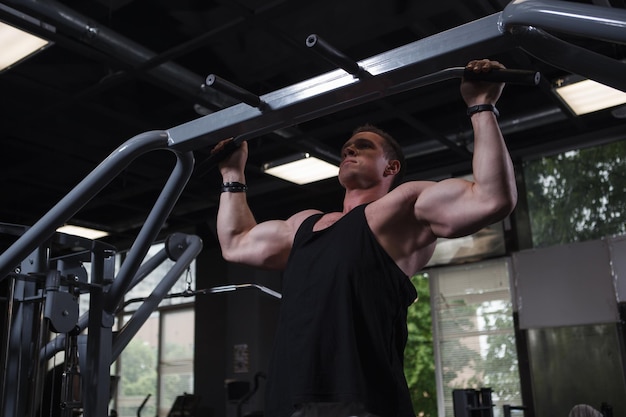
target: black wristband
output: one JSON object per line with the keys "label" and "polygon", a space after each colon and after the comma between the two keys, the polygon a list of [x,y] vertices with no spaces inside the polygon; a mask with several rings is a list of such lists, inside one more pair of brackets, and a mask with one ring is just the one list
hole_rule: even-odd
{"label": "black wristband", "polygon": [[468,107],[467,110],[467,116],[471,116],[476,113],[486,111],[490,111],[494,113],[496,117],[499,117],[499,112],[495,106],[491,104],[479,104],[481,105],[476,105]]}
{"label": "black wristband", "polygon": [[221,187],[221,192],[246,192],[248,188],[247,185],[239,182],[226,182],[228,183],[223,183]]}

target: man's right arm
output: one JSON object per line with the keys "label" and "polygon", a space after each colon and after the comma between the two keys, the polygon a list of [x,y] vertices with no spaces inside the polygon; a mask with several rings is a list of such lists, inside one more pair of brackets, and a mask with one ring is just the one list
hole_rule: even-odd
{"label": "man's right arm", "polygon": [[287,222],[276,220],[264,222],[257,224],[246,202],[245,193],[222,193],[220,200],[217,218],[217,233],[223,257],[229,261],[259,267],[271,269],[283,269],[288,257],[293,239],[293,234]]}
{"label": "man's right arm", "polygon": [[[245,264],[251,266],[273,269],[283,269],[286,264],[291,248],[295,232],[301,222],[302,214],[296,215],[286,221],[275,220],[257,223],[248,205],[245,192],[223,192],[220,197],[217,218],[217,233],[223,257],[228,261]],[[247,145],[245,141],[233,154],[220,163],[219,167],[223,178],[223,182],[235,182],[246,183],[244,170],[247,159]],[[225,141],[215,147],[215,152],[219,152]]]}

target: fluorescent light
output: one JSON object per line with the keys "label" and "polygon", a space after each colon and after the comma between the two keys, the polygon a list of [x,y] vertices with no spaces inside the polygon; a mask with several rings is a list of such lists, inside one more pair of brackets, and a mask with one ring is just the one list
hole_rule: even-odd
{"label": "fluorescent light", "polygon": [[100,230],[92,229],[78,226],[70,225],[66,225],[57,229],[57,232],[63,233],[75,236],[83,237],[85,238],[94,240],[108,235],[108,232]]}
{"label": "fluorescent light", "polygon": [[263,166],[263,172],[291,182],[301,185],[337,176],[339,168],[332,164],[314,157],[307,153],[304,153],[280,160],[272,163],[268,163]]}
{"label": "fluorescent light", "polygon": [[0,55],[0,72],[29,57],[48,45],[49,41],[21,30],[4,22],[0,22],[0,51],[3,51]]}
{"label": "fluorescent light", "polygon": [[581,115],[620,105],[626,103],[626,93],[621,91],[588,79],[585,79],[580,81],[571,83],[564,83],[560,86],[555,88],[554,91],[559,97],[572,111],[575,115]]}
{"label": "fluorescent light", "polygon": [[55,31],[54,27],[41,21],[9,7],[0,3],[0,14],[5,17],[0,22],[0,72],[4,71],[51,45],[53,43],[18,27],[24,25],[26,30],[32,29],[38,33],[49,33],[52,35]]}

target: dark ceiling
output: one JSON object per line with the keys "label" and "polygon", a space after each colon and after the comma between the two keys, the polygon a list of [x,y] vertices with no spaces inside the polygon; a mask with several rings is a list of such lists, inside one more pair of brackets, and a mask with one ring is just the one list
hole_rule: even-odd
{"label": "dark ceiling", "polygon": [[[336,69],[304,44],[308,35],[315,33],[356,62],[502,11],[508,2],[502,0],[428,1],[386,0],[320,0],[308,2],[292,0],[78,0],[52,1],[15,0],[1,3],[55,26],[54,45],[0,75],[0,117],[2,149],[0,222],[31,226],[120,145],[139,133],[176,127],[235,102],[227,97],[202,94],[201,86],[208,74],[215,74],[255,94],[266,94]],[[452,147],[471,148],[470,126],[458,89],[457,78],[346,109],[292,126],[289,138],[273,132],[251,140],[248,169],[249,201],[259,219],[283,218],[302,208],[341,209],[341,190],[335,179],[298,187],[267,176],[260,171],[261,164],[300,150],[318,149],[336,155],[353,128],[368,121],[390,131],[408,151],[408,176],[412,179],[435,179],[468,173],[470,156]],[[559,151],[623,138],[624,120],[617,111],[603,111],[575,118],[552,96],[550,85],[569,74],[516,48],[484,57],[499,60],[509,68],[539,71],[543,79],[537,87],[508,85],[499,104],[501,125],[515,162]],[[128,248],[172,169],[174,159],[169,152],[154,152],[138,158],[74,216],[72,223],[106,229],[112,235],[104,239],[121,249]],[[214,225],[220,180],[215,169],[204,163],[210,153],[206,147],[195,148],[196,170],[163,229],[163,235],[189,229],[198,224]],[[620,61],[626,57],[625,45],[567,36],[570,41]],[[40,33],[47,33],[2,10],[0,17]],[[624,0],[581,2],[624,10]],[[454,66],[464,66],[465,58],[460,56]]]}

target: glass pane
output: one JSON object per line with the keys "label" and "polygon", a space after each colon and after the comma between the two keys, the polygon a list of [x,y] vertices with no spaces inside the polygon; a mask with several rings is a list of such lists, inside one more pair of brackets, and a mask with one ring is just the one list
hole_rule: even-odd
{"label": "glass pane", "polygon": [[505,249],[503,223],[499,222],[480,230],[472,235],[451,239],[439,238],[433,255],[426,266],[430,267],[438,265],[456,264],[483,259],[505,254],[506,248]]}
{"label": "glass pane", "polygon": [[575,404],[587,404],[599,410],[604,402],[612,408],[613,416],[626,416],[626,381],[624,381],[622,355],[620,351],[622,334],[618,326],[614,324],[584,326],[571,326],[555,328],[533,329],[528,330],[528,344],[530,352],[535,411],[537,416],[550,416],[567,415]]}
{"label": "glass pane", "polygon": [[494,416],[502,416],[502,404],[521,405],[521,395],[517,363],[511,297],[509,289],[508,262],[504,259],[462,266],[442,268],[429,271],[429,276],[437,282],[432,285],[437,291],[434,303],[437,331],[440,367],[439,371],[443,387],[443,406],[447,416],[453,415],[453,406],[452,393],[454,389],[474,389],[491,388]]}
{"label": "glass pane", "polygon": [[626,233],[626,175],[626,140],[602,146],[566,152],[556,155],[527,162],[524,167],[529,212],[534,246],[539,247],[596,239]]}
{"label": "glass pane", "polygon": [[157,372],[158,344],[158,328],[159,324],[158,313],[153,313],[124,350],[120,356],[118,363],[120,376],[117,392],[118,393],[116,409],[120,417],[135,417],[139,408],[148,395],[151,396],[140,413],[145,416],[154,416],[156,412]]}
{"label": "glass pane", "polygon": [[177,396],[193,393],[193,366],[194,340],[194,312],[192,308],[162,312],[162,324],[161,343],[162,349],[159,369],[161,378],[160,389],[160,403],[159,416],[166,416],[174,403]]}

